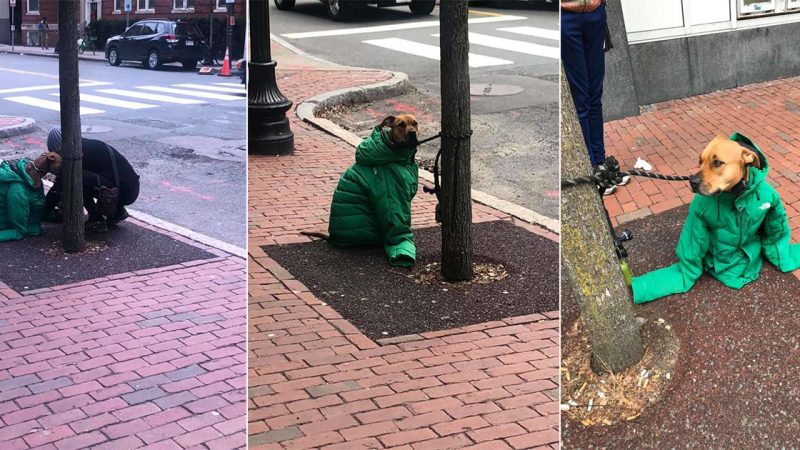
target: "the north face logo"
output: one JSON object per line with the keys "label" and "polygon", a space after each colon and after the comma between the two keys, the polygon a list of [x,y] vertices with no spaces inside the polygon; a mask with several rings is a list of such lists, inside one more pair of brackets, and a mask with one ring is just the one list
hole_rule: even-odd
{"label": "the north face logo", "polygon": [[762,211],[770,208],[771,206],[772,205],[768,202],[764,202],[759,208],[759,210],[763,210]]}

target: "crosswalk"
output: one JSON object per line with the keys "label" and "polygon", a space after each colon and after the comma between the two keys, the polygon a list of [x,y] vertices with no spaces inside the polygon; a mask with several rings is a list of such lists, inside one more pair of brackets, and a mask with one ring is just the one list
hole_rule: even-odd
{"label": "crosswalk", "polygon": [[[469,56],[469,66],[475,68],[514,65],[528,63],[532,60],[557,61],[560,57],[559,43],[560,33],[559,29],[545,28],[521,24],[514,26],[509,22],[524,21],[526,17],[506,15],[501,16],[474,18],[469,20],[470,25],[481,25],[481,32],[469,32],[470,51]],[[290,40],[321,38],[334,38],[343,36],[364,35],[355,37],[363,44],[421,58],[439,61],[440,55],[438,21],[424,21],[398,24],[361,27],[282,34],[281,36]],[[496,28],[486,31],[487,24],[495,24]],[[387,33],[391,36],[368,36]],[[553,27],[558,27],[554,22]]]}
{"label": "crosswalk", "polygon": [[[113,111],[129,110],[134,111],[151,109],[167,105],[197,105],[213,103],[243,102],[246,96],[246,89],[244,85],[231,82],[217,82],[208,84],[192,83],[179,83],[168,86],[142,85],[125,88],[108,87],[113,83],[98,83],[82,85],[80,97],[81,104],[80,111],[81,116],[98,115]],[[4,94],[21,94],[5,96],[0,92],[3,100],[31,107],[60,112],[59,92],[46,92],[58,88],[58,85],[34,86],[9,90]]]}

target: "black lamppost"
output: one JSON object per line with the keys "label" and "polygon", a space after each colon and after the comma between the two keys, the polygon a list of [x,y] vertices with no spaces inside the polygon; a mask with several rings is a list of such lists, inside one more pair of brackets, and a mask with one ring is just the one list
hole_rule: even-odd
{"label": "black lamppost", "polygon": [[251,59],[248,63],[249,76],[248,83],[248,152],[252,154],[283,155],[292,153],[294,146],[294,139],[286,113],[293,104],[278,90],[275,72],[276,62],[271,59],[269,19],[269,0],[250,0],[250,21]]}

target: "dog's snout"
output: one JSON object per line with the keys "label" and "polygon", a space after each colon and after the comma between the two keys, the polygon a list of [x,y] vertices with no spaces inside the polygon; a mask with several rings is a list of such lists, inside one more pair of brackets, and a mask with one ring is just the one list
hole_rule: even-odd
{"label": "dog's snout", "polygon": [[696,174],[691,177],[689,181],[692,192],[697,193],[699,189],[701,182],[700,178],[698,174]]}

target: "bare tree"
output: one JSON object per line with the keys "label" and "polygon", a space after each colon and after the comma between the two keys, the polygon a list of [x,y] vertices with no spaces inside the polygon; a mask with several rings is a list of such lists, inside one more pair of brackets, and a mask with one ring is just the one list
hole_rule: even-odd
{"label": "bare tree", "polygon": [[[561,224],[562,272],[578,303],[582,318],[587,326],[592,350],[592,366],[595,371],[616,373],[637,363],[643,355],[644,349],[634,317],[630,292],[625,284],[608,227],[601,199],[594,185],[584,185],[562,188],[561,201]],[[561,72],[561,179],[571,179],[589,174],[591,170],[588,155],[568,83],[562,65]]]}
{"label": "bare tree", "polygon": [[61,198],[64,215],[63,230],[63,244],[66,252],[79,252],[84,250],[85,244],[83,213],[82,159],[78,51],[77,44],[79,33],[80,2],[73,0],[59,0],[58,5],[60,109],[62,136],[62,155],[63,159],[60,176],[63,178]]}
{"label": "bare tree", "polygon": [[442,201],[441,205],[442,233],[442,274],[446,279],[454,281],[470,280],[473,276],[473,252],[471,228],[472,217],[470,154],[471,113],[470,104],[470,83],[468,59],[469,48],[468,25],[468,6],[466,1],[441,1],[440,6],[440,47],[441,55],[442,143],[441,165],[442,171]]}

